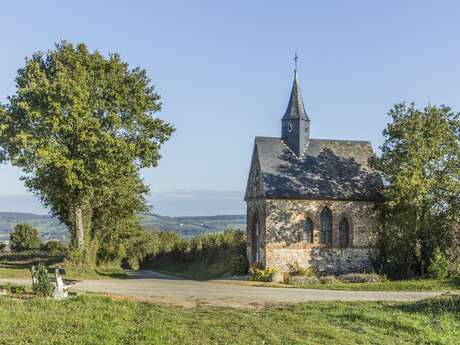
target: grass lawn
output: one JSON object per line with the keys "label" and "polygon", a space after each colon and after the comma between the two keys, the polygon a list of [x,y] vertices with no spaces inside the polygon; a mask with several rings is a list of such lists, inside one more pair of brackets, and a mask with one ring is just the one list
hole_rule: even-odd
{"label": "grass lawn", "polygon": [[300,286],[297,287],[312,289],[345,290],[357,290],[380,291],[437,291],[460,290],[460,277],[454,277],[440,280],[426,279],[391,281],[368,283],[318,283]]}
{"label": "grass lawn", "polygon": [[[109,268],[87,269],[69,268],[65,268],[66,274],[63,278],[70,280],[97,279],[124,278],[128,275],[120,268]],[[31,274],[29,268],[10,268],[0,267],[0,278],[22,278],[31,279]]]}
{"label": "grass lawn", "polygon": [[269,308],[256,311],[200,307],[191,309],[125,301],[114,301],[103,297],[87,295],[59,302],[40,298],[25,300],[15,300],[0,296],[0,344],[192,344],[367,344],[458,344],[460,337],[460,299],[454,297],[411,303],[308,303]]}
{"label": "grass lawn", "polygon": [[70,280],[95,279],[121,278],[126,277],[126,273],[119,267],[112,266],[93,269],[94,268],[83,268],[76,266],[65,264],[62,257],[48,257],[35,252],[30,253],[10,254],[5,254],[0,256],[0,278],[27,278],[31,279],[30,267],[41,262],[51,269],[57,267],[64,268],[66,273],[65,278]]}

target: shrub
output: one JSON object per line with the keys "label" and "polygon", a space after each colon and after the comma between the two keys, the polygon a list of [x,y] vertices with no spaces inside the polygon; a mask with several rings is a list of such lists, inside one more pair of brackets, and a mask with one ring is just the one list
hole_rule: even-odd
{"label": "shrub", "polygon": [[4,252],[5,251],[7,247],[6,243],[0,242],[0,253]]}
{"label": "shrub", "polygon": [[376,274],[372,274],[352,273],[348,273],[350,274],[345,274],[338,277],[338,281],[339,280],[344,283],[372,283],[385,281],[387,280],[385,276],[383,276]]}
{"label": "shrub", "polygon": [[18,252],[28,250],[35,250],[40,248],[41,242],[38,232],[35,228],[28,224],[18,224],[15,228],[13,233],[11,233],[10,238],[10,247],[13,252]]}
{"label": "shrub", "polygon": [[21,285],[10,284],[6,284],[2,287],[10,293],[13,294],[21,294],[25,293],[26,289],[25,286]]}
{"label": "shrub", "polygon": [[442,279],[447,277],[448,276],[449,266],[449,262],[445,255],[443,254],[439,248],[436,248],[435,250],[429,266],[428,268],[428,272],[436,279]]}
{"label": "shrub", "polygon": [[322,284],[333,284],[339,282],[339,281],[336,277],[332,276],[322,276],[324,277],[320,277],[319,279]]}
{"label": "shrub", "polygon": [[297,261],[292,264],[290,264],[288,265],[289,269],[289,274],[295,276],[316,276],[316,273],[313,267],[309,266],[311,267],[306,268],[302,266],[301,266]]}
{"label": "shrub", "polygon": [[318,284],[320,281],[317,277],[313,276],[305,276],[295,275],[289,277],[289,284],[296,285],[303,285]]}
{"label": "shrub", "polygon": [[249,263],[246,257],[242,255],[237,255],[239,256],[234,256],[231,258],[229,266],[230,266],[229,273],[232,275],[237,276],[241,276],[247,274],[249,266]]}
{"label": "shrub", "polygon": [[47,297],[51,296],[54,288],[48,277],[48,271],[45,265],[41,263],[39,263],[36,268],[35,275],[36,282],[32,284],[32,288],[35,293],[42,296]]}
{"label": "shrub", "polygon": [[66,250],[66,246],[62,243],[59,241],[53,240],[51,240],[47,242],[42,246],[41,250],[46,251],[49,255],[54,256],[60,256],[65,255]]}
{"label": "shrub", "polygon": [[268,282],[271,281],[272,276],[276,269],[272,268],[261,269],[261,268],[252,267],[251,271],[252,273],[251,277],[250,279],[254,281]]}

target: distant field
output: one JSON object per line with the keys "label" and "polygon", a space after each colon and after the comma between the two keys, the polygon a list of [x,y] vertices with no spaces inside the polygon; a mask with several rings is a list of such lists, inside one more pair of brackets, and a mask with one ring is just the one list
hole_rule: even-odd
{"label": "distant field", "polygon": [[[214,232],[220,232],[228,228],[237,229],[244,228],[246,220],[244,215],[201,216],[193,217],[170,217],[153,214],[145,214],[142,223],[146,228],[176,232],[185,237],[192,237],[199,234]],[[32,225],[38,229],[41,235],[45,240],[52,239],[67,240],[68,234],[66,228],[55,218],[45,215],[40,215],[24,213],[0,212],[0,241],[5,241],[9,239],[9,235],[13,230],[15,225],[21,223],[27,223]]]}
{"label": "distant field", "polygon": [[87,295],[60,302],[42,299],[16,300],[0,297],[0,344],[191,344],[303,344],[330,345],[373,344],[377,345],[412,344],[457,344],[460,337],[460,316],[458,299],[444,298],[411,303],[330,302],[326,303],[305,303],[276,307],[269,307],[262,310],[240,310],[236,309],[201,307],[190,309],[124,301],[114,301],[107,298]]}

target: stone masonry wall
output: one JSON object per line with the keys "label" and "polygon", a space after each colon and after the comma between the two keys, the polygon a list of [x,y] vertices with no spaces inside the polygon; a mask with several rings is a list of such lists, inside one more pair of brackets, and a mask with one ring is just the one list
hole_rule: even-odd
{"label": "stone masonry wall", "polygon": [[[248,201],[248,258],[251,253],[251,232],[253,228],[253,218],[256,213],[261,225],[262,234],[260,254],[263,259],[261,263],[268,267],[274,267],[282,271],[288,271],[290,266],[296,262],[306,268],[312,266],[318,271],[329,273],[339,273],[363,271],[371,268],[370,256],[375,253],[372,248],[375,243],[375,233],[379,226],[373,202],[359,201],[292,200],[268,200]],[[320,214],[324,207],[328,207],[332,213],[333,242],[331,246],[320,244]],[[342,217],[346,218],[350,224],[349,246],[343,249],[339,248],[338,225]],[[313,243],[306,243],[303,238],[303,222],[307,216],[313,221]]]}
{"label": "stone masonry wall", "polygon": [[256,230],[256,223],[259,222],[259,230],[261,237],[259,241],[261,245],[259,249],[260,260],[257,262],[265,266],[266,265],[265,258],[266,229],[265,224],[266,218],[265,205],[265,201],[261,200],[257,200],[255,201],[247,201],[247,225],[246,229],[247,245],[247,256],[250,264],[255,264],[257,263],[253,255],[253,235]]}

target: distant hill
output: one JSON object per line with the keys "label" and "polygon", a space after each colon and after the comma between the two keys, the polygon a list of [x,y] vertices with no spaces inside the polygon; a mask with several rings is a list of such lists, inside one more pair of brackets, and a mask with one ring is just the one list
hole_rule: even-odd
{"label": "distant hill", "polygon": [[[146,229],[154,229],[175,232],[185,237],[192,237],[200,234],[214,232],[221,232],[228,228],[235,229],[245,228],[246,224],[246,219],[245,215],[198,216],[175,217],[171,217],[148,213],[144,215],[142,222]],[[9,235],[13,230],[16,224],[23,223],[31,224],[38,229],[42,237],[46,240],[53,239],[68,240],[68,233],[66,229],[56,218],[46,215],[38,215],[30,213],[0,212],[0,241],[9,240]]]}

